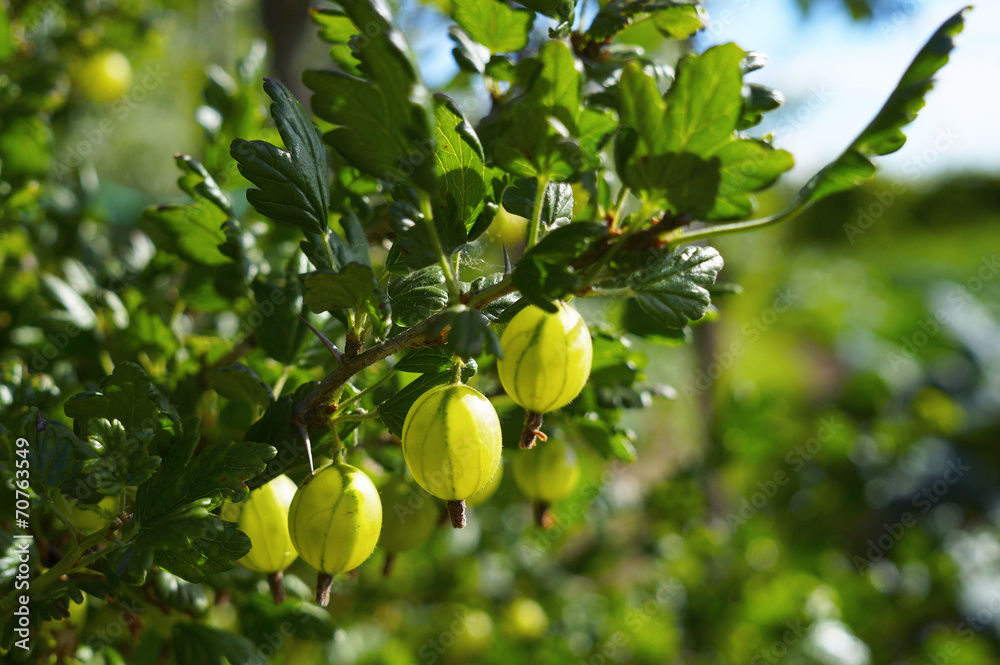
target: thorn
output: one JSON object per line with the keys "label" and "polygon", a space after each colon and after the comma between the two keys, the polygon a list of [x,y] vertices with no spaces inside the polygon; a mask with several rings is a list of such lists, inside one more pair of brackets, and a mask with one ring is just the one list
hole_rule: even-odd
{"label": "thorn", "polygon": [[504,268],[504,276],[510,275],[512,271],[512,267],[508,251],[505,244],[501,246],[503,247]]}
{"label": "thorn", "polygon": [[311,445],[306,426],[300,422],[296,421],[296,426],[304,442],[309,464],[310,474],[315,472],[313,460],[311,452]]}
{"label": "thorn", "polygon": [[342,364],[343,360],[343,355],[341,351],[313,325],[300,314],[297,314],[298,318],[309,328],[326,347],[334,357],[338,364]]}

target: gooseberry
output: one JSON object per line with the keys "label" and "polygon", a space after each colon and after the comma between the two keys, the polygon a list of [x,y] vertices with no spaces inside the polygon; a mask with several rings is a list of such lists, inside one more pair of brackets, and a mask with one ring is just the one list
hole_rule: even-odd
{"label": "gooseberry", "polygon": [[322,607],[328,604],[333,575],[356,568],[371,555],[379,538],[382,522],[382,508],[377,490],[367,475],[359,469],[344,463],[336,462],[316,471],[306,478],[296,492],[289,508],[288,525],[291,540],[300,557],[319,571],[316,600]]}
{"label": "gooseberry", "polygon": [[473,388],[461,384],[442,386],[429,390],[418,398],[407,413],[402,432],[402,446],[405,463],[418,484],[431,494],[448,502],[449,515],[455,529],[465,525],[465,500],[483,489],[495,475],[501,459],[502,437],[499,419],[494,408],[487,398]]}
{"label": "gooseberry", "polygon": [[515,315],[504,331],[501,340],[503,355],[496,363],[502,385],[510,397],[528,412],[525,431],[521,441],[521,448],[533,447],[536,437],[545,440],[540,431],[541,415],[563,407],[570,402],[581,392],[589,377],[592,361],[592,344],[588,328],[580,315],[566,303],[558,302],[556,313],[551,313],[531,304]]}

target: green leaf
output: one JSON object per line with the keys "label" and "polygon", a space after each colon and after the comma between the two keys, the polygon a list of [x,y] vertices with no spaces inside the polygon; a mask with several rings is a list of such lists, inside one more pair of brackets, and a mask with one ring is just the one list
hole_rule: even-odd
{"label": "green leaf", "polygon": [[496,138],[492,145],[493,158],[497,165],[510,173],[524,177],[566,180],[581,172],[597,167],[600,163],[599,152],[605,140],[614,130],[615,120],[609,111],[583,107],[582,97],[582,65],[568,45],[561,41],[550,41],[543,45],[536,57],[522,62],[518,68],[518,83],[526,92],[519,100],[506,106],[496,128]]}
{"label": "green leaf", "polygon": [[246,555],[251,547],[250,539],[238,529],[237,524],[209,516],[203,520],[203,528],[200,534],[190,539],[187,547],[173,547],[157,550],[154,559],[157,565],[189,582],[200,582],[205,580],[207,574],[221,572],[232,569],[236,561]]}
{"label": "green leaf", "polygon": [[63,408],[66,415],[78,421],[76,425],[76,431],[86,431],[86,425],[94,418],[119,421],[126,431],[131,433],[154,427],[159,421],[158,393],[143,370],[138,365],[128,362],[120,362],[115,368],[112,374],[102,381],[98,391],[82,393],[69,398]]}
{"label": "green leaf", "polygon": [[485,46],[493,53],[506,53],[519,51],[527,45],[535,15],[531,12],[510,7],[507,3],[500,0],[454,0],[452,17],[473,40]]}
{"label": "green leaf", "polygon": [[172,642],[177,662],[189,665],[222,665],[226,663],[233,665],[267,665],[267,660],[259,654],[257,645],[248,639],[223,630],[192,622],[176,622],[173,629]]}
{"label": "green leaf", "polygon": [[445,215],[454,219],[447,226],[463,226],[468,233],[475,222],[478,211],[482,208],[486,189],[486,177],[485,158],[479,138],[454,101],[445,95],[439,94],[434,96],[435,110],[435,164],[438,181],[438,193],[434,200],[434,212],[435,218]]}
{"label": "green leaf", "polygon": [[161,462],[160,457],[147,453],[155,432],[150,428],[144,428],[137,431],[127,431],[120,421],[110,421],[104,418],[95,418],[90,421],[88,442],[97,453],[96,457],[86,460],[83,464],[83,470],[92,476],[92,487],[101,495],[117,495],[127,487],[140,485],[151,477]]}
{"label": "green leaf", "polygon": [[535,246],[526,252],[515,269],[512,276],[514,283],[528,301],[550,312],[555,312],[556,308],[552,303],[574,292],[581,285],[581,278],[572,263],[608,237],[607,228],[601,224],[589,222],[578,222],[556,229]]}
{"label": "green leaf", "polygon": [[234,401],[248,402],[252,405],[266,407],[275,400],[271,388],[250,368],[240,362],[233,362],[228,365],[211,368],[207,373],[208,385],[221,396]]}
{"label": "green leaf", "polygon": [[398,371],[417,373],[436,373],[448,369],[454,361],[453,354],[441,347],[424,347],[411,350],[398,361],[394,367]]}
{"label": "green leaf", "polygon": [[293,224],[305,233],[321,234],[327,226],[327,212],[330,198],[326,154],[316,128],[287,88],[276,79],[266,78],[264,88],[273,101],[270,111],[286,149],[282,149],[261,140],[249,141],[235,138],[230,149],[231,155],[236,159],[240,173],[259,188],[248,190],[246,199],[261,214],[281,223]]}
{"label": "green leaf", "polygon": [[[452,375],[450,370],[425,374],[411,382],[407,386],[379,404],[378,409],[379,418],[394,435],[400,437],[407,413],[418,397],[431,388],[448,383]],[[462,378],[465,382],[473,377],[479,368],[474,361],[468,361],[462,369]]]}
{"label": "green leaf", "polygon": [[719,272],[723,266],[723,259],[713,247],[687,247],[659,256],[648,269],[638,269],[627,277],[627,281],[633,291],[637,294],[640,307],[662,325],[672,329],[682,329],[691,321],[699,319],[704,315],[710,303],[710,294],[705,287],[714,283]]}
{"label": "green leaf", "polygon": [[441,269],[436,266],[430,266],[395,279],[387,286],[387,293],[396,325],[402,328],[407,328],[421,322],[445,307],[448,301],[448,294]]}
{"label": "green leaf", "polygon": [[457,26],[450,26],[449,31],[449,37],[455,44],[452,53],[460,69],[477,74],[482,74],[486,73],[491,58],[489,49],[474,41]]}
{"label": "green leaf", "polygon": [[429,95],[419,76],[419,70],[402,33],[391,21],[386,4],[366,0],[340,0],[340,4],[360,35],[351,41],[351,52],[359,60],[358,71],[363,78],[342,72],[306,71],[303,77],[305,84],[314,91],[311,107],[319,117],[337,126],[323,136],[323,140],[334,148],[343,159],[363,172],[395,184],[411,183],[430,194],[436,187],[431,156],[434,150],[432,112]]}
{"label": "green leaf", "polygon": [[217,206],[201,201],[189,204],[163,204],[147,208],[143,211],[140,223],[156,237],[157,232],[166,234],[179,255],[199,263],[215,266],[229,263],[231,259],[220,250],[227,240],[223,227],[228,218]]}
{"label": "green leaf", "polygon": [[874,157],[890,154],[900,149],[907,140],[902,129],[915,119],[925,103],[925,97],[934,85],[934,76],[948,61],[955,44],[954,38],[963,30],[965,14],[971,8],[967,7],[954,15],[941,26],[918,53],[875,118],[839,157],[825,167],[805,185],[799,193],[799,202],[815,202],[831,194],[851,188],[872,177],[875,171]]}
{"label": "green leaf", "polygon": [[[546,232],[570,223],[573,217],[574,205],[574,199],[572,186],[566,183],[550,182],[546,189],[540,220]],[[528,219],[532,218],[537,185],[535,179],[525,178],[519,178],[504,192],[504,208],[510,212]]]}
{"label": "green leaf", "polygon": [[[143,488],[143,501],[137,501],[137,513],[144,528],[154,528],[177,512],[194,503],[208,501],[215,506],[223,500],[240,501],[248,491],[247,481],[265,469],[265,462],[276,454],[276,449],[267,443],[245,442],[219,442],[211,444],[195,456],[189,459],[166,457],[161,468]],[[185,440],[190,441],[195,435],[190,433]]]}
{"label": "green leaf", "polygon": [[791,155],[760,140],[738,138],[735,131],[744,113],[742,68],[745,52],[734,44],[725,44],[710,49],[700,56],[686,56],[678,66],[677,78],[665,97],[661,98],[656,82],[634,61],[624,68],[620,84],[619,111],[624,129],[616,145],[616,159],[621,177],[643,200],[675,212],[689,214],[708,220],[722,220],[748,216],[753,210],[751,193],[766,188],[794,164]]}
{"label": "green leaf", "polygon": [[305,288],[304,301],[309,310],[316,313],[346,309],[356,309],[374,297],[377,287],[371,267],[350,262],[339,271],[319,270],[302,276]]}

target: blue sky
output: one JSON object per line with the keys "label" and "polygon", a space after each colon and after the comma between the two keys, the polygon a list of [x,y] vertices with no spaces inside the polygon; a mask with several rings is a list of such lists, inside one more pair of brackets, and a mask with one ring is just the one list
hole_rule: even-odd
{"label": "blue sky", "polygon": [[[801,181],[838,154],[874,116],[915,54],[939,25],[965,4],[948,0],[904,0],[899,11],[869,23],[855,23],[832,3],[804,19],[790,0],[710,0],[706,6],[715,23],[699,40],[699,48],[732,40],[744,48],[769,54],[768,65],[750,80],[780,89],[789,100],[784,110],[775,113],[768,128],[774,130],[776,144],[793,152],[798,162],[790,178]],[[899,152],[879,160],[884,174],[892,178],[927,179],[955,171],[1000,172],[1000,131],[997,118],[1000,107],[1000,1],[984,0],[971,12],[950,63],[939,74],[938,81],[918,119],[906,130],[909,140]]]}

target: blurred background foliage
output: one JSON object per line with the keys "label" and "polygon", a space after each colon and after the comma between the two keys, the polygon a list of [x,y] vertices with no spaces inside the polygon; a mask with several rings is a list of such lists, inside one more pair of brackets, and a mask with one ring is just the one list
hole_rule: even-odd
{"label": "blurred background foliage", "polygon": [[[1000,268],[997,264],[1000,180],[956,174],[936,181],[883,180],[828,199],[787,228],[719,241],[728,263],[720,280],[735,285],[686,347],[633,342],[650,357],[646,367],[629,366],[644,385],[669,386],[650,409],[628,413],[640,464],[608,463],[581,448],[582,479],[573,495],[553,507],[554,526],[540,530],[509,474],[462,532],[441,528],[423,548],[398,556],[390,568],[381,549],[359,574],[339,581],[329,612],[309,604],[312,571],[299,561],[285,577],[291,601],[275,608],[260,577],[239,567],[196,586],[162,572],[130,601],[89,598],[38,634],[48,662],[155,662],[182,643],[198,651],[200,625],[249,637],[259,656],[273,663],[587,663],[988,664],[1000,660],[1000,543],[996,497],[1000,419]],[[159,382],[191,375],[232,348],[177,328],[178,291],[201,312],[216,313],[218,335],[234,339],[250,303],[225,299],[225,277],[206,268],[177,279],[171,258],[155,248],[174,241],[136,223],[145,206],[177,197],[173,153],[194,154],[227,190],[246,187],[227,152],[232,138],[269,138],[260,78],[266,71],[297,72],[326,55],[302,16],[273,14],[280,3],[220,0],[211,3],[99,0],[28,3],[4,0],[0,17],[16,15],[32,34],[18,46],[0,35],[0,284],[0,409],[5,417],[28,404],[57,415],[66,397],[99,381],[118,360],[136,360]],[[133,80],[126,107],[81,99],[71,80],[82,58],[105,49],[121,50],[131,61]],[[202,429],[236,430],[253,405],[228,402],[193,382],[187,397],[218,419]],[[417,48],[441,19],[408,3],[396,14]],[[259,223],[255,251],[286,254],[292,233]],[[488,236],[496,246],[517,232],[517,220],[503,215]],[[859,17],[885,10],[889,3],[850,0],[846,9]],[[266,383],[278,381],[280,368],[250,354]],[[475,95],[460,73],[447,86],[458,97]],[[292,385],[313,377],[308,366],[294,368]],[[603,312],[583,311],[597,326]]]}

